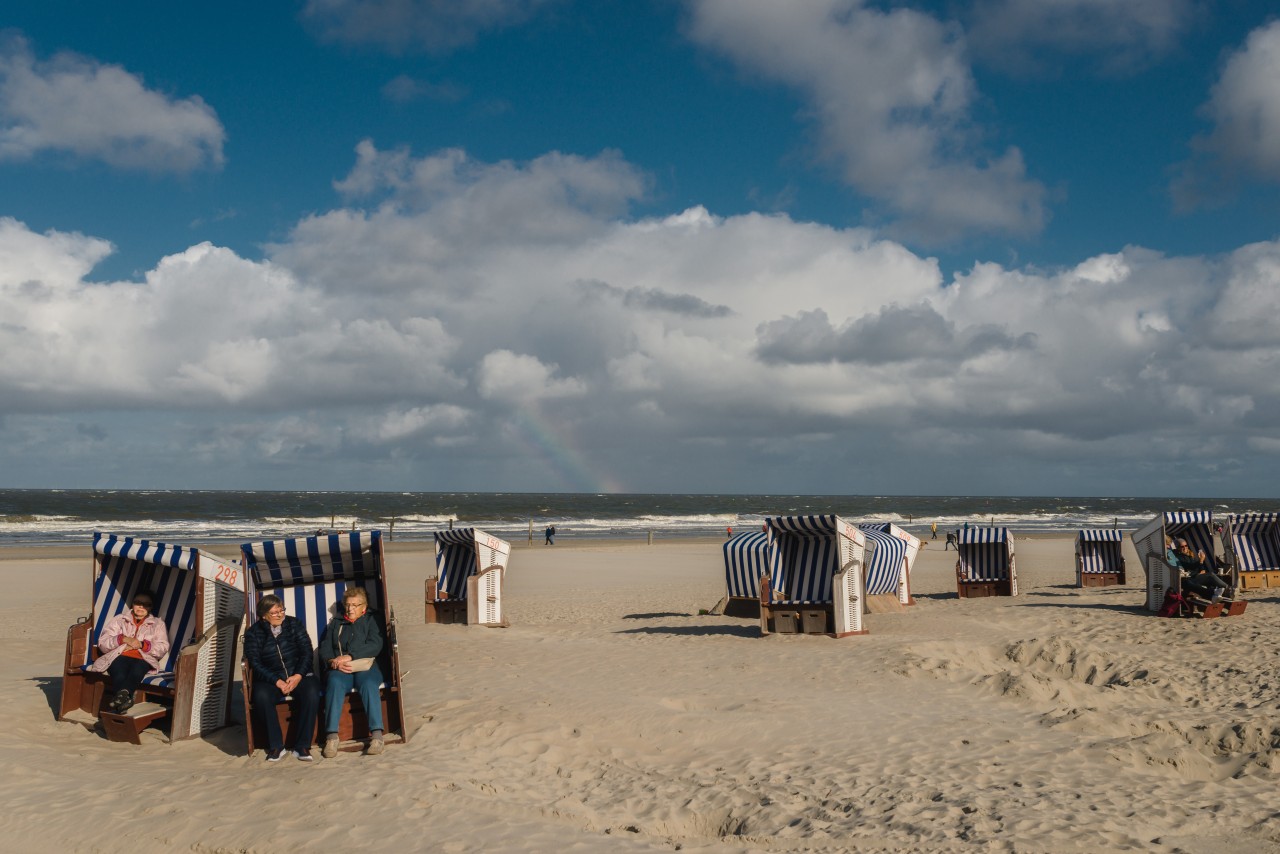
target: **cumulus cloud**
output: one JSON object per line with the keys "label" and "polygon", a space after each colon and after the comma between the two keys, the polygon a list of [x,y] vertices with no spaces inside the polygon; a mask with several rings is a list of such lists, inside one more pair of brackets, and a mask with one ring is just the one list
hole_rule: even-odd
{"label": "cumulus cloud", "polygon": [[13,36],[0,39],[0,160],[27,160],[45,152],[101,161],[118,168],[184,173],[197,169],[222,166],[225,131],[214,110],[198,96],[176,99],[145,86],[139,77],[120,67],[63,51],[48,60],[37,60],[25,39]]}
{"label": "cumulus cloud", "polygon": [[1028,177],[1021,152],[1013,146],[1000,153],[988,152],[971,112],[976,92],[961,31],[930,16],[904,7],[881,12],[859,0],[830,0],[786,5],[766,0],[690,0],[689,36],[698,43],[723,54],[746,71],[784,83],[800,92],[818,125],[824,155],[837,162],[848,185],[882,205],[904,233],[927,241],[945,241],[967,233],[1032,234],[1045,223],[1044,186]]}
{"label": "cumulus cloud", "polygon": [[1214,126],[1208,134],[1192,141],[1195,157],[1183,166],[1173,186],[1174,199],[1184,210],[1213,199],[1232,183],[1246,177],[1273,182],[1280,181],[1280,20],[1252,31],[1243,46],[1229,57],[1201,112]]}
{"label": "cumulus cloud", "polygon": [[309,24],[323,41],[383,47],[395,51],[416,48],[434,52],[443,52],[472,43],[480,33],[525,22],[540,7],[555,0],[309,0],[301,13],[304,21]]}
{"label": "cumulus cloud", "polygon": [[[679,490],[727,484],[852,491],[901,483],[900,462],[968,456],[966,471],[1000,472],[1014,459],[1020,471],[1056,477],[1060,460],[1100,479],[1081,491],[1172,492],[1200,457],[1220,472],[1247,471],[1252,460],[1273,460],[1280,328],[1265,319],[1280,313],[1280,240],[1255,244],[1220,257],[1169,257],[1134,246],[1051,273],[982,263],[946,282],[934,262],[862,228],[838,229],[776,215],[717,216],[701,208],[640,220],[581,196],[625,200],[638,188],[633,170],[614,155],[484,164],[461,152],[393,153],[387,170],[370,148],[347,179],[371,207],[347,206],[304,220],[260,262],[205,243],[161,259],[140,281],[92,282],[86,277],[110,246],[84,235],[33,232],[15,220],[0,221],[0,404],[11,440],[0,459],[55,441],[86,455],[137,440],[139,456],[160,452],[150,426],[166,424],[173,455],[297,471],[353,460],[384,466],[391,483],[418,465],[434,485],[441,472],[465,470],[469,488],[544,489],[558,482],[541,457],[550,448],[571,448],[579,465],[635,490]],[[531,239],[527,222],[503,215],[511,200],[557,223],[554,240]],[[1190,461],[1176,472],[1166,471],[1169,458]]]}
{"label": "cumulus cloud", "polygon": [[1093,58],[1102,72],[1113,73],[1135,70],[1171,52],[1196,19],[1197,8],[1192,0],[977,0],[965,16],[968,41],[975,56],[984,63],[1009,70],[1048,69],[1056,56],[1083,55]]}

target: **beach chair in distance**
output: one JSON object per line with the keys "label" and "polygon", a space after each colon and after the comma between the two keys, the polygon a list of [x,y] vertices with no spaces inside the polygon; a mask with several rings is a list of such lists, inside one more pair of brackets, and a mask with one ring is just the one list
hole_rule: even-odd
{"label": "beach chair in distance", "polygon": [[762,573],[760,584],[760,617],[762,634],[781,633],[823,634],[837,638],[865,634],[865,567],[866,535],[854,525],[835,515],[769,517],[765,523],[770,566],[774,567],[774,574]]}
{"label": "beach chair in distance", "polygon": [[769,550],[769,536],[765,530],[736,534],[726,541],[723,547],[726,583],[726,596],[723,614],[727,616],[757,619],[760,615],[760,578],[765,575],[773,576],[777,563],[769,558],[777,552]]}
{"label": "beach chair in distance", "polygon": [[1224,552],[1232,562],[1241,590],[1248,591],[1280,588],[1280,514],[1274,513],[1230,514],[1224,522],[1222,532]]}
{"label": "beach chair in distance", "polygon": [[[198,549],[96,532],[92,543],[91,612],[68,630],[58,719],[87,724],[100,723],[110,740],[140,743],[139,735],[148,725],[168,719],[169,743],[198,736],[228,725],[237,641],[244,611],[244,575],[237,564]],[[153,594],[153,613],[165,622],[171,647],[161,669],[145,678],[139,690],[140,701],[122,715],[105,708],[107,675],[85,669],[98,657],[97,638],[107,621],[128,609],[131,598],[141,590]]]}
{"label": "beach chair in distance", "polygon": [[[910,573],[921,546],[921,540],[893,523],[864,523],[857,526],[867,535],[869,551],[866,573],[866,592],[868,597],[892,595],[900,606],[909,606],[915,604],[910,589]],[[877,600],[868,600],[870,604]]]}
{"label": "beach chair in distance", "polygon": [[[1183,604],[1179,605],[1178,615],[1203,617],[1234,616],[1244,612],[1247,603],[1241,600],[1229,602],[1209,602],[1184,593],[1182,586],[1182,570],[1167,563],[1165,537],[1175,540],[1185,539],[1193,552],[1203,549],[1207,556],[1207,562],[1211,570],[1221,575],[1214,552],[1213,520],[1211,511],[1195,510],[1180,510],[1161,513],[1131,536],[1146,576],[1145,606],[1149,612],[1160,612],[1171,590]],[[1234,600],[1237,588],[1233,569],[1226,580],[1231,584],[1227,596]]]}
{"label": "beach chair in distance", "polygon": [[1075,544],[1076,586],[1080,588],[1122,585],[1126,584],[1125,561],[1122,553],[1123,545],[1123,532],[1118,529],[1082,529],[1078,531]]}
{"label": "beach chair in distance", "polygon": [[502,600],[503,585],[511,548],[508,542],[474,528],[462,528],[434,532],[436,576],[426,579],[425,602],[425,623],[465,624],[492,627],[507,627]]}
{"label": "beach chair in distance", "polygon": [[960,598],[968,598],[1018,595],[1014,541],[1009,529],[1001,527],[971,527],[957,532],[957,593]]}
{"label": "beach chair in distance", "polygon": [[[288,615],[302,621],[316,649],[314,667],[322,692],[326,690],[325,665],[319,660],[318,645],[331,620],[342,618],[342,597],[348,587],[364,588],[370,611],[380,617],[386,633],[384,648],[377,661],[385,682],[380,686],[386,744],[403,743],[410,738],[405,719],[394,615],[388,598],[381,532],[376,530],[242,544],[241,548],[246,579],[245,610],[250,624],[255,621],[260,598],[270,593],[280,597]],[[345,698],[338,733],[344,751],[357,750],[369,735],[368,720],[359,695],[352,689]],[[246,660],[242,664],[248,754],[266,743],[266,734],[251,705],[254,675]],[[292,701],[281,700],[274,708],[287,744],[295,744],[292,729]],[[317,742],[324,721],[321,713],[311,740]]]}

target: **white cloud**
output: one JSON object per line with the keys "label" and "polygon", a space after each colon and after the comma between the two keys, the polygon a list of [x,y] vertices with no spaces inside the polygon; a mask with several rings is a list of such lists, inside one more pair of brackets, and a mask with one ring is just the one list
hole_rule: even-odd
{"label": "white cloud", "polygon": [[1212,191],[1217,175],[1235,179],[1250,177],[1273,182],[1280,181],[1280,20],[1252,31],[1243,46],[1229,57],[1201,112],[1214,124],[1208,136],[1194,140],[1192,144],[1200,158],[1187,165],[1185,173],[1175,187],[1175,197],[1184,206],[1192,206]]}
{"label": "white cloud", "polygon": [[1198,10],[1192,0],[976,0],[966,16],[968,41],[976,57],[990,65],[1018,71],[1051,66],[1056,55],[1087,55],[1095,57],[1101,71],[1118,72],[1139,68],[1173,50],[1194,21]]}
{"label": "white cloud", "polygon": [[[1280,312],[1280,240],[1247,246],[1220,258],[1168,257],[1133,246],[1050,274],[983,263],[944,283],[934,262],[864,229],[840,229],[760,213],[720,218],[700,208],[640,221],[612,213],[639,185],[633,170],[615,156],[486,164],[455,151],[416,157],[401,151],[388,172],[372,168],[381,155],[370,148],[354,171],[368,171],[374,209],[344,208],[305,220],[261,262],[205,243],[161,259],[142,281],[91,283],[84,278],[108,245],[76,234],[36,234],[12,219],[0,223],[0,409],[12,420],[66,416],[68,427],[46,435],[89,452],[137,441],[140,457],[154,453],[154,425],[170,424],[174,456],[195,447],[203,466],[251,463],[312,471],[339,458],[385,463],[394,479],[418,463],[433,472],[466,469],[465,483],[546,489],[549,476],[530,449],[549,436],[616,482],[638,489],[685,489],[740,476],[760,488],[858,491],[871,471],[893,484],[895,461],[945,462],[948,449],[964,449],[973,470],[997,472],[1008,462],[1052,474],[1059,459],[1091,460],[1098,478],[1161,468],[1168,459],[1235,459],[1234,472],[1259,454],[1269,460],[1280,404],[1274,377],[1280,358],[1280,330],[1266,320]],[[505,214],[512,202],[555,223],[553,240],[531,237],[528,222]],[[1103,491],[1171,491],[1183,469],[1147,490],[1118,480]],[[19,445],[30,456],[41,432],[28,431]],[[112,426],[127,416],[137,431]]]}
{"label": "white cloud", "polygon": [[0,159],[26,160],[46,152],[100,160],[115,167],[148,171],[185,173],[199,168],[222,166],[225,132],[214,110],[198,96],[176,99],[146,87],[141,79],[118,66],[100,63],[92,59],[64,52],[46,61],[37,61],[24,38],[0,38]]}
{"label": "white cloud", "polygon": [[308,0],[301,15],[323,41],[353,44],[370,44],[398,51],[408,48],[419,48],[434,52],[442,52],[472,43],[480,33],[524,22],[540,7],[554,0]]}
{"label": "white cloud", "polygon": [[1002,153],[987,153],[971,114],[975,88],[960,30],[922,13],[901,8],[886,12],[864,5],[862,0],[825,0],[794,5],[768,0],[690,0],[689,36],[695,41],[724,54],[745,70],[790,85],[801,93],[819,126],[824,153],[838,163],[848,184],[864,195],[884,204],[901,229],[928,241],[949,240],[968,232],[1027,234],[1039,232],[1044,222],[1044,187],[1028,178],[1020,150],[1010,147]]}

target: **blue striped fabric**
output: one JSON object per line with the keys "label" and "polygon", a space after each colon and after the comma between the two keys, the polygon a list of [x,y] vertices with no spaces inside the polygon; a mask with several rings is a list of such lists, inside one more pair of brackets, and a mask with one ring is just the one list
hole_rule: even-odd
{"label": "blue striped fabric", "polygon": [[[181,649],[194,639],[196,620],[195,609],[199,577],[195,570],[197,563],[198,550],[156,542],[95,532],[93,545],[95,553],[102,555],[100,571],[94,579],[93,636],[95,643],[109,619],[127,610],[129,602],[137,592],[146,591],[152,594],[154,602],[153,613],[165,623],[170,643],[169,653],[154,673],[144,679],[145,684],[172,686],[174,668]],[[82,666],[90,663],[87,657]]]}
{"label": "blue striped fabric", "polygon": [[447,593],[450,599],[466,599],[467,579],[476,572],[476,533],[474,527],[434,532],[436,570],[438,587]]}
{"label": "blue striped fabric", "polygon": [[737,534],[726,542],[723,548],[728,596],[738,598],[760,598],[760,579],[767,570],[774,584],[779,583],[776,575],[777,561],[769,559],[777,553],[770,550],[767,531]]}
{"label": "blue striped fabric", "polygon": [[1083,529],[1078,532],[1076,549],[1081,558],[1081,571],[1085,573],[1119,573],[1122,565],[1123,532],[1118,529]]}
{"label": "blue striped fabric", "polygon": [[1207,557],[1206,562],[1210,569],[1216,571],[1216,561],[1213,550],[1212,511],[1177,511],[1164,513],[1165,522],[1164,526],[1166,535],[1176,540],[1185,539],[1193,553],[1203,549]]}
{"label": "blue striped fabric", "polygon": [[840,566],[838,517],[831,515],[815,516],[771,517],[765,520],[770,547],[777,551],[778,568],[776,573],[782,598],[786,602],[812,604],[832,602],[832,581]]}
{"label": "blue striped fabric", "polygon": [[1010,537],[1007,527],[972,527],[960,531],[958,547],[959,574],[964,581],[1009,581],[1009,547]]}
{"label": "blue striped fabric", "polygon": [[874,548],[867,560],[866,583],[866,593],[872,595],[898,592],[902,572],[906,559],[907,543],[889,533],[890,525],[886,524],[867,523],[857,526],[866,534],[869,549],[874,542]]}
{"label": "blue striped fabric", "polygon": [[1238,569],[1242,571],[1280,570],[1280,514],[1273,513],[1231,515],[1229,520],[1232,548],[1236,556]]}

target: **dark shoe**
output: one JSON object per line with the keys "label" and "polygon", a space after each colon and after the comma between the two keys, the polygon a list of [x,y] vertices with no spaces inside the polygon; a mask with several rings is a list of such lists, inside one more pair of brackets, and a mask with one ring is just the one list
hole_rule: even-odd
{"label": "dark shoe", "polygon": [[282,757],[284,752],[283,748],[279,749],[269,750],[266,753],[266,762],[274,762],[279,761]]}
{"label": "dark shoe", "polygon": [[120,689],[115,695],[110,704],[110,710],[117,714],[122,714],[134,705],[134,701],[133,692],[126,689]]}
{"label": "dark shoe", "polygon": [[300,761],[305,762],[313,762],[314,758],[311,754],[309,750],[305,752],[295,750],[291,753]]}

